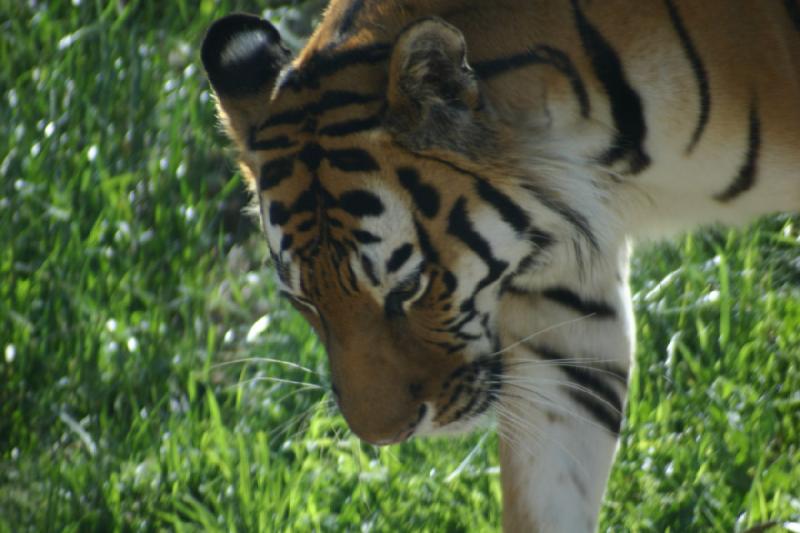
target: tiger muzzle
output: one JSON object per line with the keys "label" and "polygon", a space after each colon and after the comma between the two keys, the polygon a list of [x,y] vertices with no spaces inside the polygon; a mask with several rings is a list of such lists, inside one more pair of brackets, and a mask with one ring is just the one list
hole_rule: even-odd
{"label": "tiger muzzle", "polygon": [[378,445],[401,442],[412,436],[426,417],[442,387],[443,382],[461,362],[459,356],[434,351],[410,336],[399,338],[387,330],[363,328],[361,332],[370,331],[350,338],[353,342],[332,342],[327,345],[333,383],[336,390],[336,400],[344,417],[352,431],[364,441]]}

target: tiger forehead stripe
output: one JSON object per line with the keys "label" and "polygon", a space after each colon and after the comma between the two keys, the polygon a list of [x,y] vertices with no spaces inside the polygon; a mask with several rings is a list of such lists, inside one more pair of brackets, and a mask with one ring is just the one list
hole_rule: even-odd
{"label": "tiger forehead stripe", "polygon": [[266,162],[261,168],[259,177],[261,190],[267,190],[276,186],[291,175],[294,170],[294,160],[297,159],[307,167],[309,171],[316,172],[324,159],[334,168],[344,172],[371,172],[378,171],[380,167],[373,157],[367,151],[358,148],[336,149],[326,149],[316,143],[309,142],[303,145],[302,149],[296,154],[289,155]]}
{"label": "tiger forehead stripe", "polygon": [[376,43],[339,51],[322,51],[315,54],[304,64],[299,68],[289,68],[277,85],[281,89],[287,87],[297,92],[305,88],[318,88],[321,78],[329,76],[345,68],[360,64],[373,64],[388,60],[391,49],[391,45],[387,43]]}
{"label": "tiger forehead stripe", "polygon": [[332,137],[338,137],[352,134],[376,128],[381,124],[382,118],[382,110],[377,113],[364,118],[348,120],[328,125],[320,129],[318,133],[323,136]]}
{"label": "tiger forehead stripe", "polygon": [[385,210],[383,203],[378,196],[371,192],[358,189],[345,192],[339,197],[338,207],[353,216],[359,218],[371,216],[380,216]]}
{"label": "tiger forehead stripe", "polygon": [[361,93],[353,91],[339,90],[330,90],[323,93],[318,100],[308,103],[300,107],[280,112],[269,117],[257,128],[260,131],[273,126],[302,123],[309,116],[318,115],[331,110],[352,105],[365,104],[383,100],[383,95],[379,94]]}
{"label": "tiger forehead stripe", "polygon": [[260,190],[267,190],[276,186],[292,174],[294,166],[294,156],[287,156],[269,161],[262,166],[260,177]]}

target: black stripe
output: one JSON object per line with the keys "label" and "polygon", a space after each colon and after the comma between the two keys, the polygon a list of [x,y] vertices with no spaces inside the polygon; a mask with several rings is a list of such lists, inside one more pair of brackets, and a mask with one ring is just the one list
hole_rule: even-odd
{"label": "black stripe", "polygon": [[[473,306],[471,307],[469,306],[473,304],[469,300],[461,304],[462,309],[461,310],[464,314],[458,321],[447,329],[447,331],[451,332],[459,330],[474,320],[478,313]],[[464,309],[464,304],[470,304],[466,306],[469,309]]]}
{"label": "black stripe", "polygon": [[310,112],[316,114],[320,114],[330,110],[352,105],[369,103],[382,100],[383,96],[379,94],[363,93],[341,90],[329,90],[322,94],[318,101],[303,106]]}
{"label": "black stripe", "polygon": [[422,339],[426,342],[432,345],[436,346],[445,350],[448,355],[461,350],[466,347],[466,343],[457,343],[439,342],[433,341],[426,339]]}
{"label": "black stripe", "polygon": [[439,410],[439,414],[440,416],[445,413],[454,405],[461,395],[464,390],[464,384],[460,382],[453,388],[450,396],[448,400]]}
{"label": "black stripe", "polygon": [[319,167],[323,159],[327,156],[327,152],[322,146],[317,143],[311,142],[307,142],[297,155],[298,159],[306,165],[311,172],[315,172]]}
{"label": "black stripe", "polygon": [[319,205],[319,199],[318,192],[312,188],[308,188],[301,193],[292,204],[291,208],[291,212],[293,215],[303,213],[316,213]]}
{"label": "black stripe", "polygon": [[621,429],[622,417],[616,413],[609,410],[607,406],[600,402],[595,398],[583,392],[574,390],[570,388],[566,388],[565,392],[575,401],[581,405],[604,427],[611,433],[615,435],[619,434]]}
{"label": "black stripe", "polygon": [[345,260],[344,264],[346,267],[348,275],[348,280],[351,288],[354,292],[358,292],[358,282],[357,277],[354,271],[350,262]]}
{"label": "black stripe", "polygon": [[468,217],[466,209],[466,198],[462,196],[455,203],[448,216],[448,233],[455,236],[470,248],[489,268],[489,272],[479,283],[474,291],[473,296],[485,287],[499,278],[508,266],[506,262],[495,258],[487,241],[474,228]]}
{"label": "black stripe", "polygon": [[298,232],[305,232],[310,230],[315,227],[317,222],[315,216],[300,222],[296,227]]}
{"label": "black stripe", "polygon": [[354,0],[345,10],[339,23],[338,28],[338,35],[341,37],[349,33],[356,21],[360,12],[364,5],[365,1],[363,0]]}
{"label": "black stripe", "polygon": [[437,215],[440,207],[440,199],[438,191],[432,186],[421,182],[418,172],[414,169],[409,167],[403,167],[396,170],[397,175],[401,184],[410,194],[415,205],[424,216],[431,219]]}
{"label": "black stripe", "polygon": [[[357,287],[350,290],[345,282],[346,281],[343,276],[342,269],[339,264],[334,267],[334,271],[336,275],[338,287],[343,290],[346,295],[352,294],[353,292],[357,291]],[[338,253],[336,258],[338,263],[339,258]]]}
{"label": "black stripe", "polygon": [[324,126],[319,131],[319,135],[334,137],[338,137],[357,133],[374,129],[378,127],[381,123],[381,118],[381,113],[360,119],[348,120]]}
{"label": "black stripe", "polygon": [[463,333],[459,331],[451,331],[452,334],[457,338],[461,340],[472,341],[477,340],[481,338],[481,334],[471,334]]}
{"label": "black stripe", "polygon": [[555,242],[555,238],[549,233],[536,227],[532,226],[526,231],[527,240],[535,245],[536,249],[532,254],[537,255],[543,250],[550,247]]}
{"label": "black stripe", "polygon": [[568,289],[563,287],[554,287],[542,291],[542,295],[546,298],[571,309],[583,316],[591,316],[597,318],[612,318],[616,316],[615,308],[605,302],[582,299],[579,295]]}
{"label": "black stripe", "polygon": [[[577,390],[571,387],[565,387],[565,389],[573,399],[582,405],[599,422],[611,432],[615,434],[619,434],[622,418],[623,402],[615,389],[597,376],[598,371],[584,366],[573,366],[573,363],[558,364],[560,371],[576,384],[588,390],[591,394],[585,391]],[[532,350],[545,360],[556,362],[563,361],[568,358],[550,348],[542,346],[531,346]]]}
{"label": "black stripe", "polygon": [[417,236],[417,240],[421,250],[427,262],[431,264],[434,264],[438,263],[439,259],[438,253],[431,243],[429,235],[424,226],[415,218],[414,221],[415,231]]}
{"label": "black stripe", "polygon": [[415,156],[437,162],[459,173],[473,178],[477,192],[481,198],[492,205],[505,221],[519,233],[523,232],[528,228],[529,218],[522,208],[517,205],[513,200],[504,193],[490,184],[488,179],[482,176],[461,167],[447,160],[432,156],[423,156],[415,153]]}
{"label": "black stripe", "polygon": [[365,190],[352,190],[343,193],[339,198],[338,207],[355,217],[378,216],[384,212],[384,207],[379,197],[373,193]]}
{"label": "black stripe", "polygon": [[588,94],[577,70],[571,60],[563,51],[544,45],[540,45],[528,51],[507,57],[477,62],[472,66],[479,78],[486,79],[503,74],[509,71],[529,66],[542,64],[554,67],[568,79],[578,101],[582,118],[588,118],[590,113],[590,103]]}
{"label": "black stripe", "polygon": [[497,211],[506,223],[513,227],[518,234],[524,232],[528,227],[530,222],[528,217],[521,207],[511,200],[511,198],[493,186],[485,179],[476,178],[476,186],[477,192],[480,198],[492,205]]}
{"label": "black stripe", "polygon": [[603,86],[610,100],[611,111],[617,132],[613,144],[600,158],[601,163],[609,166],[620,160],[626,159],[629,173],[636,174],[646,169],[651,163],[650,157],[643,151],[643,145],[646,134],[646,129],[641,100],[638,93],[630,86],[625,77],[620,58],[598,31],[586,18],[578,4],[578,0],[572,0],[572,4],[576,23],[582,44],[591,62],[595,75]]}
{"label": "black stripe", "polygon": [[291,213],[282,202],[276,201],[271,201],[269,208],[269,219],[271,225],[283,225],[289,220]]}
{"label": "black stripe", "polygon": [[674,28],[679,37],[685,53],[690,64],[698,86],[700,105],[700,112],[694,132],[690,141],[685,150],[687,154],[691,154],[700,139],[708,121],[710,112],[710,90],[707,75],[704,66],[683,22],[681,17],[674,4],[673,0],[665,0],[666,5]]}
{"label": "black stripe", "polygon": [[[508,292],[512,294],[529,296],[532,291],[515,286],[515,283],[519,277],[530,273],[541,267],[543,263],[541,259],[544,248],[537,245],[537,249],[524,257],[519,262],[513,273],[504,278],[501,288],[501,294]],[[554,241],[547,241],[548,246]]]}
{"label": "black stripe", "polygon": [[256,136],[257,130],[253,127],[248,134],[248,148],[253,151],[262,150],[268,150],[286,148],[294,147],[297,143],[285,135],[280,135],[266,139],[260,140],[256,140]]}
{"label": "black stripe", "polygon": [[351,232],[354,238],[361,244],[372,244],[381,242],[383,240],[378,236],[368,231],[357,229],[352,229]]}
{"label": "black stripe", "polygon": [[784,0],[784,5],[787,11],[792,22],[797,30],[800,31],[800,8],[796,0]]}
{"label": "black stripe", "polygon": [[411,257],[413,250],[413,246],[409,243],[405,243],[394,250],[386,263],[386,267],[387,273],[393,273],[400,269],[407,261]]}
{"label": "black stripe", "polygon": [[373,286],[379,286],[379,281],[376,275],[372,261],[365,255],[361,254],[360,257],[362,267],[369,279]]}
{"label": "black stripe", "polygon": [[392,45],[384,43],[375,43],[353,48],[342,51],[330,50],[324,50],[313,55],[302,65],[298,68],[289,68],[280,81],[279,88],[288,87],[295,91],[299,91],[305,88],[318,89],[321,78],[329,76],[345,68],[360,64],[373,64],[388,60]]}
{"label": "black stripe", "polygon": [[595,250],[599,250],[599,243],[586,217],[554,197],[549,193],[537,186],[529,183],[524,183],[519,185],[524,189],[532,193],[536,198],[540,202],[546,207],[554,211],[571,224],[581,233]]}
{"label": "black stripe", "polygon": [[327,111],[351,105],[365,104],[382,100],[384,96],[374,94],[337,90],[330,90],[322,94],[318,100],[306,104],[299,108],[291,109],[283,111],[268,118],[259,126],[259,130],[279,125],[294,124],[300,124],[310,116],[319,115]]}
{"label": "black stripe", "polygon": [[292,124],[298,124],[304,121],[307,115],[305,107],[300,109],[292,109],[281,112],[271,116],[268,118],[258,127],[259,131],[274,126]]}
{"label": "black stripe", "polygon": [[280,258],[279,255],[270,250],[270,258],[276,270],[279,279],[285,284],[291,286],[291,282],[289,274],[290,274],[288,264],[283,262]]}
{"label": "black stripe", "polygon": [[481,396],[471,389],[471,388],[467,390],[471,393],[469,401],[462,408],[458,410],[452,415],[453,421],[459,420],[471,411],[471,410],[477,403]]}
{"label": "black stripe", "polygon": [[279,183],[292,174],[294,165],[294,156],[288,156],[269,161],[262,166],[260,176],[260,190],[267,190],[278,185]]}
{"label": "black stripe", "polygon": [[457,279],[450,270],[444,272],[442,279],[445,286],[445,291],[442,296],[448,297],[454,293],[457,287]]}
{"label": "black stripe", "polygon": [[333,167],[346,172],[373,172],[379,170],[379,165],[367,151],[360,149],[354,148],[352,149],[328,150],[325,154],[326,158]]}
{"label": "black stripe", "polygon": [[267,139],[254,141],[249,145],[249,149],[253,151],[261,150],[262,151],[269,150],[290,148],[296,145],[296,141],[293,141],[284,135],[281,135]]}
{"label": "black stripe", "polygon": [[751,104],[749,120],[748,145],[745,160],[733,182],[729,186],[726,190],[714,196],[717,201],[725,203],[731,201],[741,194],[749,190],[754,185],[757,169],[758,157],[761,143],[760,122],[755,98]]}

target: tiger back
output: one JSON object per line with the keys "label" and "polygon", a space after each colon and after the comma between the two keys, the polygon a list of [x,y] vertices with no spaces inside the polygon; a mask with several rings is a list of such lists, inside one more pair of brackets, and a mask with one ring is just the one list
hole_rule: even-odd
{"label": "tiger back", "polygon": [[798,79],[800,11],[794,2],[692,1],[392,1],[344,0],[331,3],[320,26],[301,53],[292,60],[271,23],[246,15],[230,15],[211,26],[201,50],[223,123],[240,151],[241,167],[256,200],[281,291],[312,325],[328,352],[334,397],[351,429],[368,443],[391,444],[416,436],[467,430],[495,412],[500,434],[505,528],[510,531],[593,531],[622,421],[634,340],[628,278],[629,241],[713,222],[744,223],[763,213],[800,208]]}

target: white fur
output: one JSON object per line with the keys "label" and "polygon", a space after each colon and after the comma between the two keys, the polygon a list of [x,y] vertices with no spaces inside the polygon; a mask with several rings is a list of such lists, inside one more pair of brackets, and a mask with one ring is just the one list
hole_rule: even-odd
{"label": "white fur", "polygon": [[221,56],[221,65],[228,66],[247,59],[264,46],[267,41],[267,36],[262,30],[249,30],[237,34],[228,42],[222,51]]}

